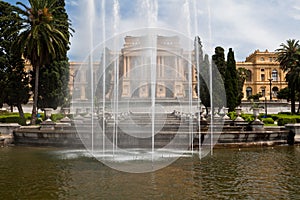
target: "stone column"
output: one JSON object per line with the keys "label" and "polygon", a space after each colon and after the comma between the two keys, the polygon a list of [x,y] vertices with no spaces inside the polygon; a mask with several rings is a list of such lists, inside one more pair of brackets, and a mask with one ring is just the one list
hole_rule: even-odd
{"label": "stone column", "polygon": [[123,69],[124,77],[127,77],[127,56],[124,56],[124,62]]}

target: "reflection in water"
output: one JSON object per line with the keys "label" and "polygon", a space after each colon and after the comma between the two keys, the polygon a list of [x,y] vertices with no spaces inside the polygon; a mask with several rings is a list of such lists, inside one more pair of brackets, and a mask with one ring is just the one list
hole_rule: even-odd
{"label": "reflection in water", "polygon": [[300,147],[292,147],[261,148],[253,149],[225,149],[215,150],[213,156],[204,158],[200,161],[197,157],[183,157],[168,167],[155,172],[142,174],[133,174],[116,171],[107,167],[81,151],[68,151],[63,149],[43,148],[14,147],[0,149],[0,193],[1,199],[300,199],[300,177],[299,173],[300,159]]}

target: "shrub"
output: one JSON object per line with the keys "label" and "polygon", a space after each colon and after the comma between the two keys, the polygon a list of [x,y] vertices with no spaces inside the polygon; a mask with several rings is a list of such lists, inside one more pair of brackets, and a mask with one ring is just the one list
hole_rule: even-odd
{"label": "shrub", "polygon": [[277,121],[279,118],[279,116],[274,114],[274,115],[269,116],[275,121]]}
{"label": "shrub", "polygon": [[274,124],[274,120],[271,118],[263,118],[262,120],[264,124]]}
{"label": "shrub", "polygon": [[64,115],[60,113],[56,114],[52,114],[51,116],[51,120],[55,122],[65,117],[64,116]]}
{"label": "shrub", "polygon": [[241,116],[245,121],[250,122],[254,120],[254,116],[251,114],[241,114]]}
{"label": "shrub", "polygon": [[232,111],[227,114],[230,118],[231,120],[235,120],[237,116],[235,111]]}
{"label": "shrub", "polygon": [[297,122],[296,118],[281,117],[278,119],[278,126],[284,126],[285,124],[292,123],[296,123]]}
{"label": "shrub", "polygon": [[26,125],[26,119],[23,119],[18,116],[10,115],[12,116],[1,116],[0,118],[0,122],[5,123],[17,123],[21,125]]}
{"label": "shrub", "polygon": [[288,115],[292,115],[292,113],[290,112],[279,112],[278,114]]}

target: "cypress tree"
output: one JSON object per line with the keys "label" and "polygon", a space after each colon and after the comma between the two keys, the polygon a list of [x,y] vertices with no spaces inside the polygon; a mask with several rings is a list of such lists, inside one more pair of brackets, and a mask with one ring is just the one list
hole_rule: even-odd
{"label": "cypress tree", "polygon": [[236,66],[236,62],[234,57],[234,53],[231,47],[227,55],[227,66],[225,72],[224,82],[226,93],[227,106],[229,109],[229,111],[234,111],[235,107],[238,106],[239,91],[238,88],[238,80]]}
{"label": "cypress tree", "polygon": [[210,107],[217,107],[222,108],[220,107],[226,106],[225,103],[225,98],[224,83],[226,68],[226,63],[225,59],[224,50],[222,47],[219,46],[215,48],[215,53],[212,57],[212,88],[213,106]]}

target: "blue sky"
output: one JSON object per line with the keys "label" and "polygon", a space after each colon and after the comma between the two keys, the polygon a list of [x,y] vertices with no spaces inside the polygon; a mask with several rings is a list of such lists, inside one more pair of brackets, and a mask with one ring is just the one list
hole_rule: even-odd
{"label": "blue sky", "polygon": [[[183,32],[192,39],[194,35],[199,35],[202,39],[204,49],[207,53],[212,54],[213,48],[217,46],[222,46],[227,52],[229,47],[234,49],[235,55],[237,61],[244,61],[246,57],[257,49],[263,51],[267,49],[273,51],[278,48],[281,43],[286,42],[287,39],[300,39],[300,0],[294,0],[209,0],[153,0],[157,2],[157,20],[155,26],[162,28],[168,28],[176,31]],[[71,61],[80,61],[86,57],[88,32],[88,28],[90,23],[89,10],[92,0],[66,0],[66,7],[73,26],[76,32],[71,40],[71,49],[68,54]],[[121,32],[133,30],[141,27],[145,22],[146,10],[142,8],[151,0],[119,0],[119,22],[118,31]],[[103,31],[101,24],[101,0],[94,0],[95,13],[95,31],[94,35],[100,35]],[[106,35],[112,35],[113,0],[106,0]],[[186,22],[187,18],[184,9],[188,1],[191,14],[191,23],[189,32]],[[15,4],[16,0],[8,0],[9,3]],[[94,41],[101,43],[101,36]],[[20,2],[28,2],[24,0]]]}

